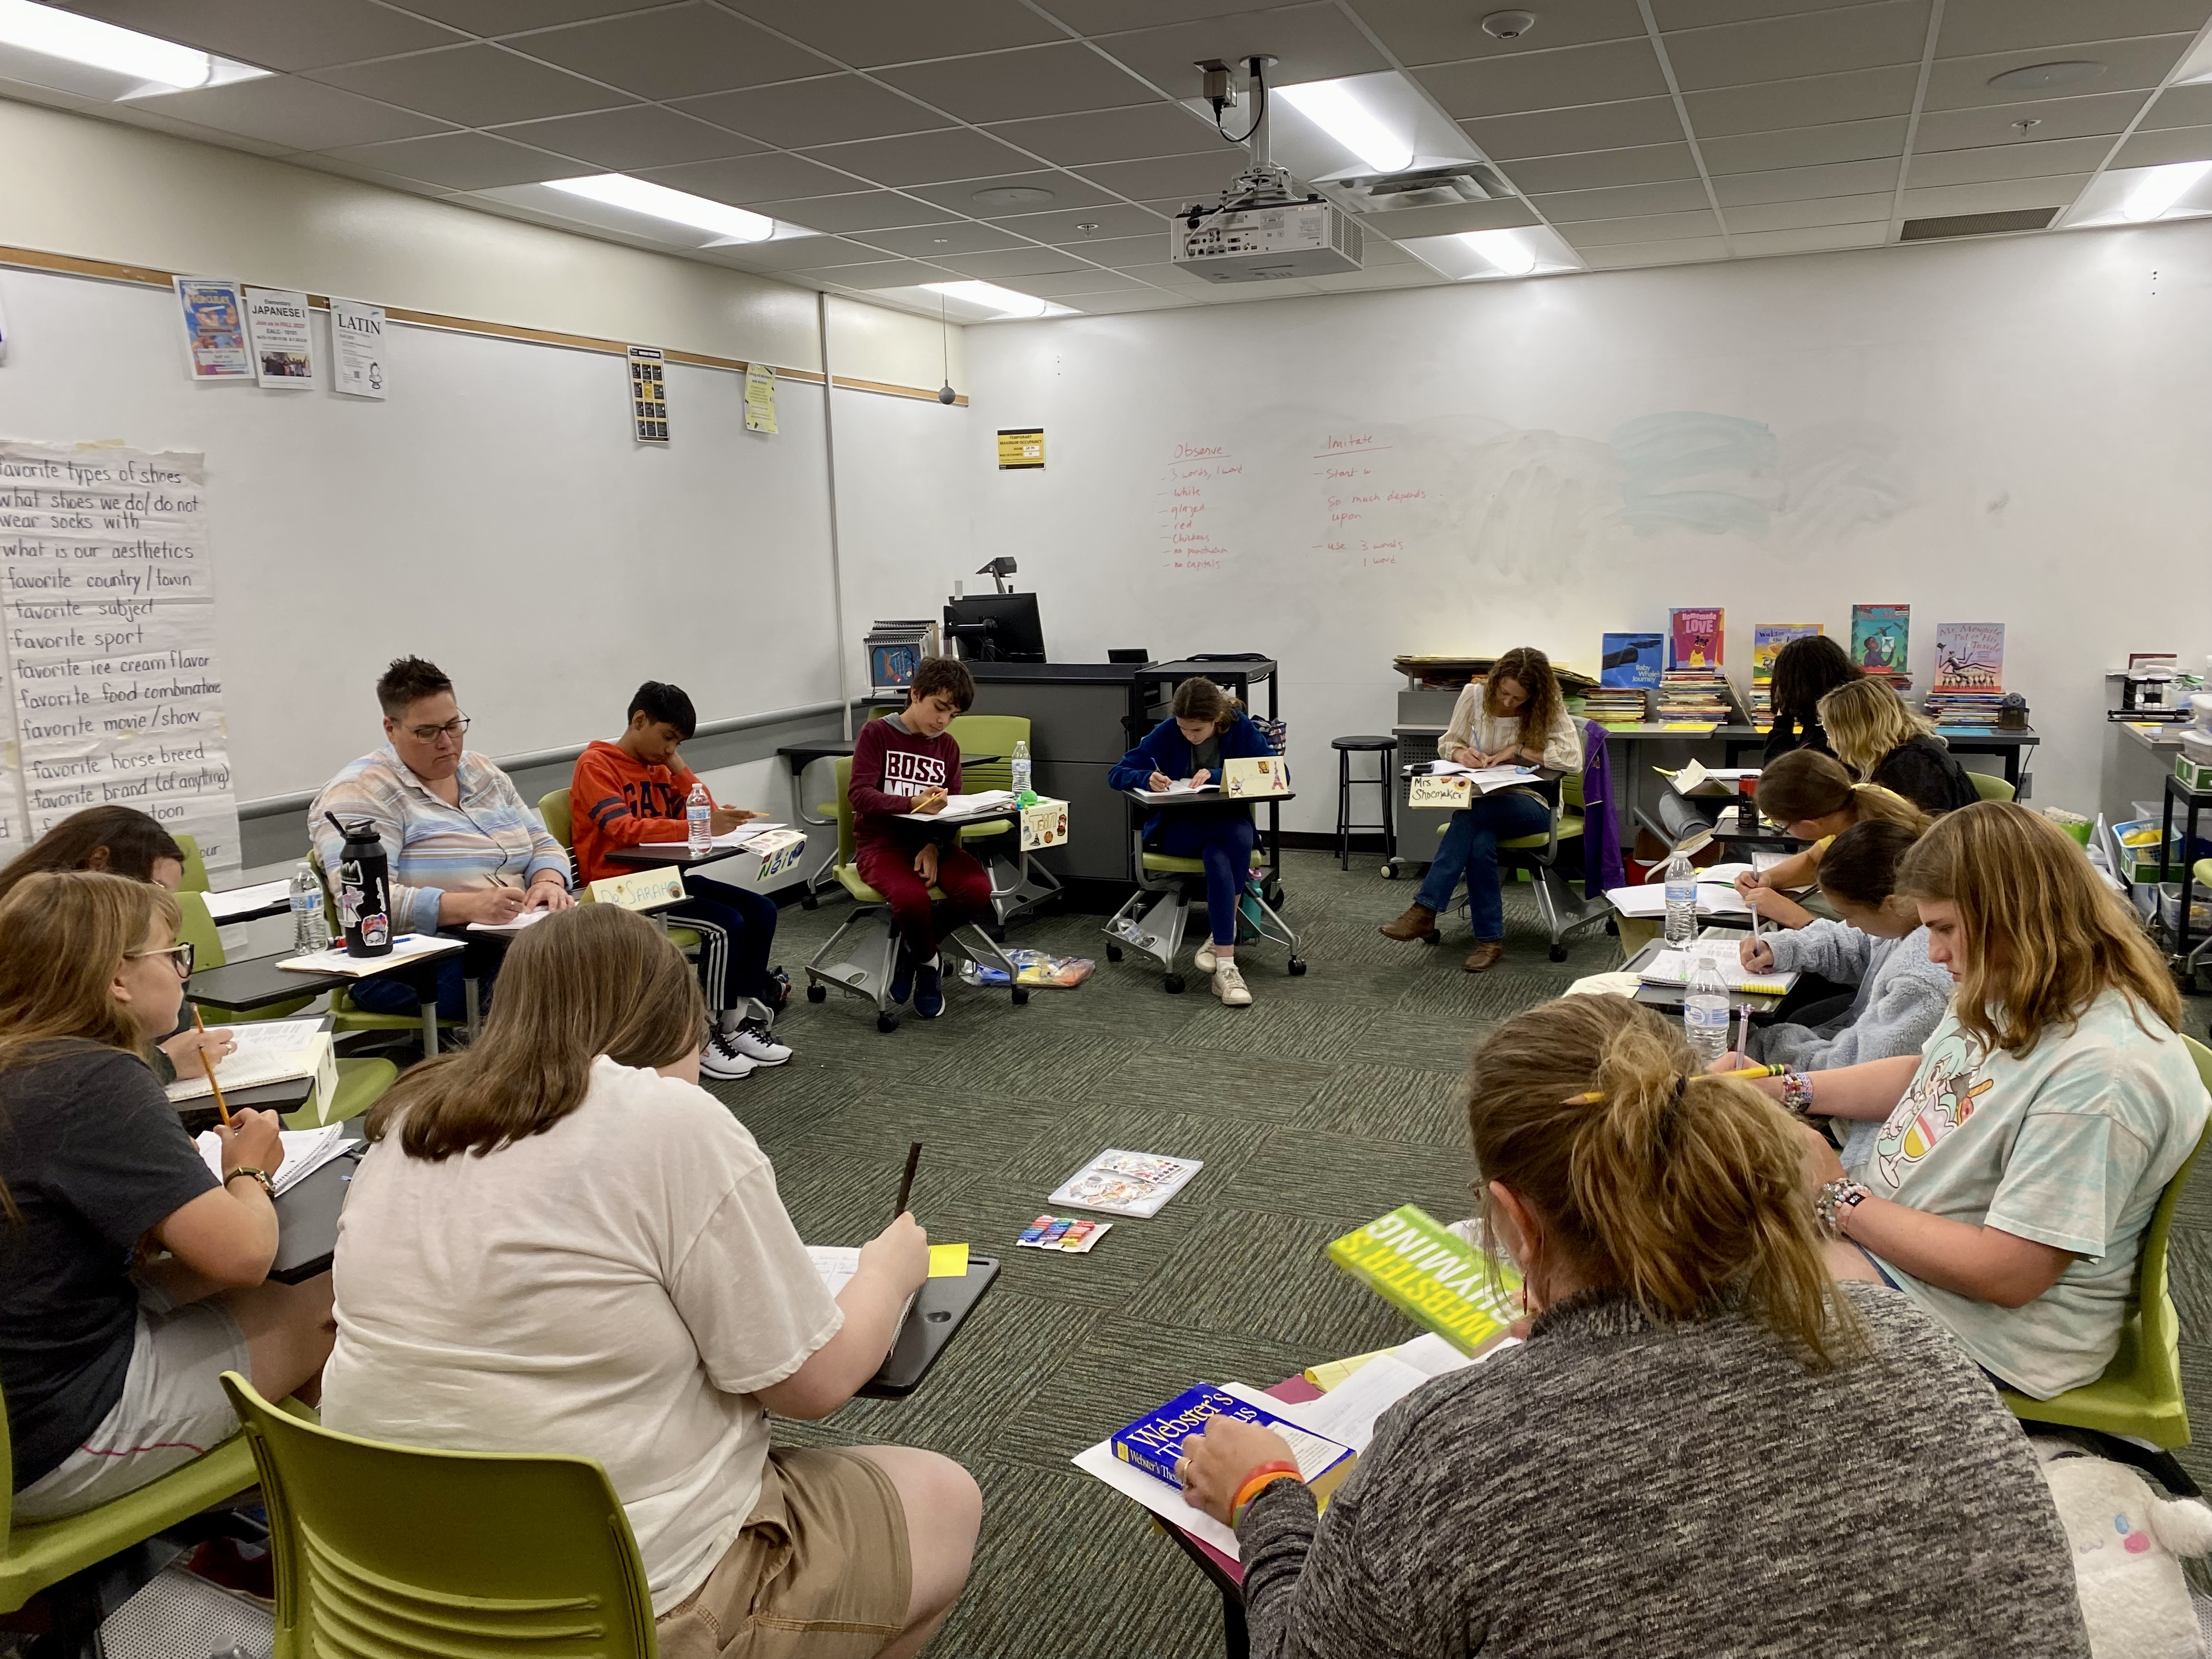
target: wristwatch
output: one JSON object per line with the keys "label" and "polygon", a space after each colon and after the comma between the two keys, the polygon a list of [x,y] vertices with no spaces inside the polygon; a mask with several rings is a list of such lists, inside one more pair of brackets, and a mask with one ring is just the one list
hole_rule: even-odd
{"label": "wristwatch", "polygon": [[1847,1177],[1828,1182],[1822,1188],[1814,1204],[1816,1220],[1823,1233],[1830,1238],[1841,1239],[1846,1237],[1846,1224],[1849,1214],[1872,1194],[1865,1186]]}
{"label": "wristwatch", "polygon": [[240,1166],[225,1173],[222,1178],[222,1185],[226,1189],[232,1182],[242,1177],[250,1178],[258,1182],[272,1202],[276,1195],[271,1177],[262,1169],[252,1166]]}

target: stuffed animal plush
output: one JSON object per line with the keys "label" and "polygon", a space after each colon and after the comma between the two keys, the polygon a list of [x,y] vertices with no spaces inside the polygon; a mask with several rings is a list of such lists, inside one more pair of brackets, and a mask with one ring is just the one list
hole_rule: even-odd
{"label": "stuffed animal plush", "polygon": [[2094,1659],[2205,1659],[2206,1653],[2178,1557],[2212,1554],[2212,1511],[2201,1500],[2166,1498],[2132,1468],[2094,1455],[2070,1439],[2038,1436],[2030,1439],[2071,1545],[2078,1591]]}

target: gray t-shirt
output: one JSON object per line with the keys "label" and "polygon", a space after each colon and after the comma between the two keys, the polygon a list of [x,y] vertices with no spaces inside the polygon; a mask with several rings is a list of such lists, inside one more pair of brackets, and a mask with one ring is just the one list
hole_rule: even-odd
{"label": "gray t-shirt", "polygon": [[1209,772],[1208,782],[1220,782],[1222,763],[1220,734],[1217,732],[1202,743],[1194,745],[1192,750],[1191,776],[1202,769]]}
{"label": "gray t-shirt", "polygon": [[1843,1286],[1867,1328],[1872,1355],[1829,1374],[1813,1372],[1765,1328],[1739,1312],[1656,1326],[1622,1297],[1573,1298],[1541,1315],[1528,1343],[1428,1382],[1383,1415],[1374,1439],[1320,1519],[1304,1486],[1278,1481],[1254,1498],[1238,1529],[1253,1659],[1317,1659],[1388,1654],[1396,1658],[1711,1659],[1719,1655],[1974,1656],[1974,1659],[2088,1659],[2068,1540],[2021,1429],[1957,1345],[1893,1289],[1856,1282]]}

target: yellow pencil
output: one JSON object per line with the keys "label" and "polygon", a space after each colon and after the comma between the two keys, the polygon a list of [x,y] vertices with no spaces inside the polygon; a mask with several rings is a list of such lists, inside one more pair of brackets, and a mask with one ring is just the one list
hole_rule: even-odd
{"label": "yellow pencil", "polygon": [[[1759,1065],[1723,1073],[1698,1074],[1705,1076],[1754,1079],[1772,1078],[1782,1076],[1787,1068],[1780,1065]],[[1583,1104],[1601,1103],[1605,1097],[1601,1091],[1591,1091],[1575,1096],[1568,1103]]]}
{"label": "yellow pencil", "polygon": [[[199,1051],[199,1056],[210,1085],[221,1121],[226,1127],[232,1126],[232,1118],[216,1075],[216,1066],[204,1046]],[[196,1004],[193,1008],[194,1029],[204,1036],[206,1031],[200,1008]]]}

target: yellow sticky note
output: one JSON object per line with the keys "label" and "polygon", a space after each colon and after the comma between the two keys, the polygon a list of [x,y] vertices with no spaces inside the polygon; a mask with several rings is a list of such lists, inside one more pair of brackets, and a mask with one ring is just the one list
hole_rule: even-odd
{"label": "yellow sticky note", "polygon": [[965,1243],[930,1245],[928,1278],[964,1277],[969,1268],[970,1245]]}

